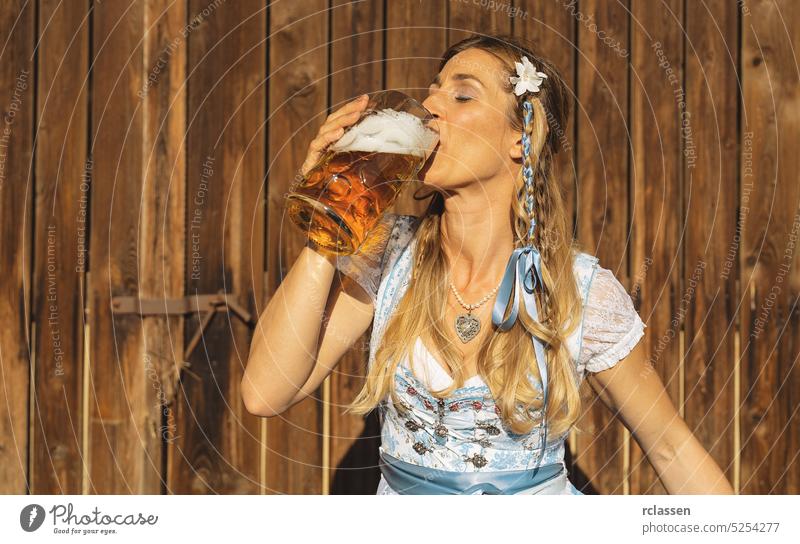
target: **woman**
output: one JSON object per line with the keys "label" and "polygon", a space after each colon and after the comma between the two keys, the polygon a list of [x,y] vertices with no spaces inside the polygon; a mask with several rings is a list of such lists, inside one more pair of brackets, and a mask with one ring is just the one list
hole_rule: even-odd
{"label": "woman", "polygon": [[[336,259],[309,246],[303,250],[259,320],[242,386],[247,410],[263,416],[277,415],[313,392],[372,323],[369,363],[364,387],[349,408],[362,415],[378,406],[382,417],[381,478],[378,494],[581,494],[567,479],[563,442],[581,412],[580,384],[585,378],[634,435],[669,493],[733,493],[723,474],[677,414],[656,373],[646,362],[641,340],[645,327],[621,284],[591,256],[580,252],[571,238],[558,185],[552,173],[553,156],[560,149],[557,134],[567,126],[570,96],[556,69],[517,37],[477,35],[448,48],[424,104],[435,118],[431,126],[439,132],[440,142],[420,177],[433,196],[424,217],[386,214],[375,232],[377,252]],[[365,108],[363,96],[330,115],[312,143],[301,171],[306,172]]]}

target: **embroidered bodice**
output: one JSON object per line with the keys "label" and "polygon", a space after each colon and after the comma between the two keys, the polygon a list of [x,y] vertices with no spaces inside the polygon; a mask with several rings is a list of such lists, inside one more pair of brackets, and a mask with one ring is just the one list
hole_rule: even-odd
{"label": "embroidered bodice", "polygon": [[[404,415],[396,409],[389,396],[381,406],[381,449],[404,461],[428,467],[459,471],[501,471],[535,467],[542,455],[541,464],[563,463],[566,434],[557,437],[548,432],[546,448],[541,452],[539,427],[524,435],[515,434],[505,426],[489,389],[480,376],[472,377],[446,399],[437,399],[429,392],[448,386],[453,380],[428,350],[421,338],[416,338],[411,361],[406,357],[398,364],[394,386],[398,397],[408,410]],[[635,310],[630,297],[611,272],[599,266],[597,258],[580,252],[575,258],[574,273],[584,307],[582,325],[566,340],[580,380],[588,373],[608,369],[627,355],[643,335],[644,324]],[[420,218],[413,216],[385,214],[378,229],[380,243],[372,242],[370,251],[338,258],[338,269],[356,280],[375,302],[375,316],[370,343],[369,364],[371,365],[391,313],[403,295],[410,282],[415,232]],[[382,478],[378,493],[394,494]],[[568,481],[565,493],[580,494]],[[538,379],[531,373],[532,382],[541,395]]]}

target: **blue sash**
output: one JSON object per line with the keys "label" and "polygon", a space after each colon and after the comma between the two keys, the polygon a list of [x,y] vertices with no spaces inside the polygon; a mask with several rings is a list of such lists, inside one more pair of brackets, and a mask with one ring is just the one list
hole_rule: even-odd
{"label": "blue sash", "polygon": [[402,461],[382,451],[380,469],[388,485],[399,494],[417,495],[474,494],[480,490],[485,494],[496,495],[508,495],[515,494],[541,484],[559,476],[566,470],[562,463],[557,463],[539,466],[535,469],[483,472],[459,472],[420,466]]}

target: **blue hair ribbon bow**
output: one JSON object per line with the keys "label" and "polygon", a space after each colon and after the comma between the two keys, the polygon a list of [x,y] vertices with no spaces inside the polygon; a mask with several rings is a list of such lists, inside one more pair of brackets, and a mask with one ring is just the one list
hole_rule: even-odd
{"label": "blue hair ribbon bow", "polygon": [[[515,248],[508,261],[492,313],[492,323],[502,331],[507,331],[516,322],[519,312],[520,279],[522,286],[522,299],[526,311],[533,320],[538,321],[538,314],[534,292],[536,285],[544,285],[541,272],[541,256],[539,251],[534,245],[528,245],[520,248]],[[545,351],[541,340],[532,334],[532,339],[542,384],[543,406],[546,406],[548,377]],[[542,453],[539,459],[540,463],[544,453],[544,446],[546,442],[547,428],[543,423],[544,429],[542,440]],[[509,316],[504,321],[503,317],[508,309],[513,289],[513,300]]]}
{"label": "blue hair ribbon bow", "polygon": [[[535,246],[530,245],[514,249],[508,262],[492,313],[492,322],[502,331],[508,331],[516,321],[519,311],[519,284],[522,277],[522,295],[524,307],[531,318],[538,321],[538,314],[534,292],[536,285],[543,285],[541,270],[541,254]],[[542,380],[542,386],[545,390],[547,383],[547,371],[545,361],[544,345],[536,336],[532,335],[538,365]],[[510,314],[504,321],[503,317],[508,309],[512,288],[513,290],[513,301]]]}

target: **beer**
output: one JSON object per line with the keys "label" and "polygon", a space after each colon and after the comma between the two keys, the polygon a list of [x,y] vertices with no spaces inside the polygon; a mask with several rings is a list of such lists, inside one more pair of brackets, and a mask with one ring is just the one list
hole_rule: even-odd
{"label": "beer", "polygon": [[[339,140],[329,147],[320,160],[292,190],[287,203],[287,214],[321,249],[340,254],[349,254],[358,250],[380,217],[395,200],[407,181],[411,180],[418,173],[438,140],[438,135],[424,124],[428,116],[421,118],[412,112],[385,108],[367,110],[358,123],[349,128]],[[404,95],[391,91],[414,103],[426,114],[426,110]]]}

